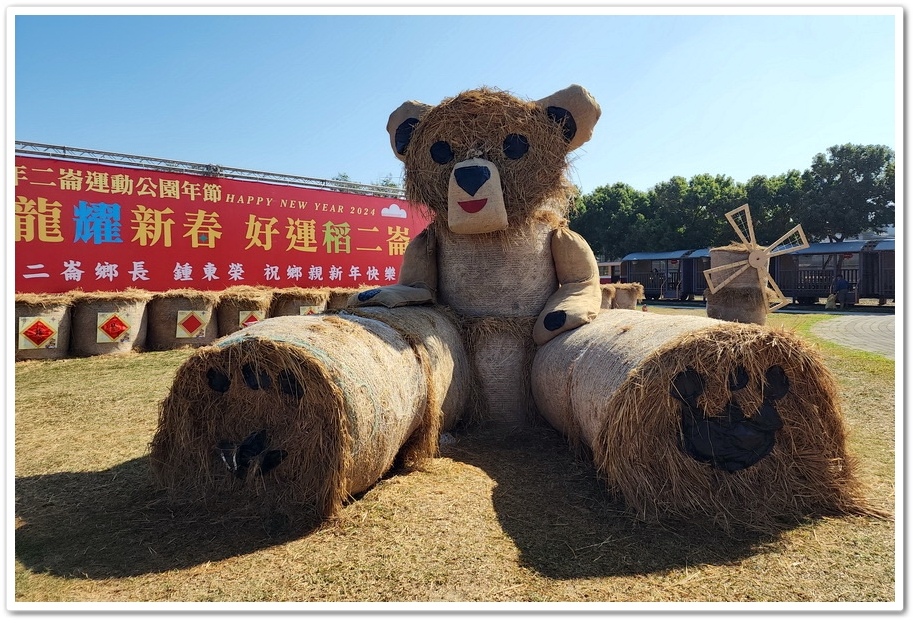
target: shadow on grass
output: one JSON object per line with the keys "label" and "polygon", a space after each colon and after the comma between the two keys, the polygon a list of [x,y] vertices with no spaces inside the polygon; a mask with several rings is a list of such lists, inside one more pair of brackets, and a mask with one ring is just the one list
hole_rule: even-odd
{"label": "shadow on grass", "polygon": [[[480,468],[496,482],[491,499],[502,528],[520,550],[520,563],[547,577],[558,579],[637,575],[704,564],[725,565],[753,555],[776,539],[762,535],[725,535],[708,526],[658,526],[636,522],[621,504],[608,496],[589,463],[576,459],[559,434],[545,425],[521,428],[515,431],[478,429],[462,433],[460,443],[444,446],[441,455]],[[148,457],[140,457],[100,472],[63,473],[15,479],[16,508],[15,555],[31,572],[92,579],[128,577],[179,569],[250,553],[307,536],[322,525],[314,518],[303,517],[293,522],[282,516],[266,516],[252,510],[175,505],[152,484]]]}
{"label": "shadow on grass", "polygon": [[566,442],[556,431],[544,425],[507,429],[469,431],[459,443],[443,448],[443,455],[483,469],[496,483],[492,496],[494,508],[503,529],[520,550],[520,563],[547,577],[565,579],[647,574],[699,565],[729,565],[772,547],[778,536],[744,532],[725,533],[710,524],[694,523],[652,524],[636,521],[621,502],[609,495],[588,460],[577,460]]}
{"label": "shadow on grass", "polygon": [[15,484],[17,526],[15,532],[15,553],[17,560],[35,573],[48,573],[59,576],[98,579],[133,576],[182,568],[247,553],[299,538],[316,529],[318,521],[306,519],[293,523],[283,516],[263,517],[253,511],[240,509],[208,509],[170,504],[164,492],[157,490],[152,483],[148,457],[143,456],[99,472],[67,473],[17,478]]}

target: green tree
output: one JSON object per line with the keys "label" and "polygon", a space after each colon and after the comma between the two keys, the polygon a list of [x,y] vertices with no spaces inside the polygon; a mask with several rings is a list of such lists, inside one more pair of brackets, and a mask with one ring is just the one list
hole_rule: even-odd
{"label": "green tree", "polygon": [[646,217],[645,213],[647,206],[646,194],[636,190],[631,186],[621,183],[599,187],[587,195],[582,195],[577,198],[575,210],[570,219],[570,227],[586,239],[596,256],[609,260],[619,258],[647,243]]}
{"label": "green tree", "polygon": [[745,200],[744,189],[728,176],[702,174],[692,177],[689,181],[682,177],[673,177],[668,181],[657,184],[649,193],[650,212],[656,239],[653,245],[644,249],[648,251],[688,249],[697,249],[729,242],[735,236],[724,217],[725,213],[741,205]]}
{"label": "green tree", "polygon": [[797,218],[810,239],[817,240],[826,238],[836,243],[870,230],[875,231],[895,223],[895,163],[893,150],[886,146],[844,144],[828,148],[827,154],[819,153],[813,159],[811,167],[803,175],[804,194],[797,211]]}
{"label": "green tree", "polygon": [[757,241],[761,245],[766,246],[776,241],[798,223],[797,218],[797,207],[801,204],[804,193],[802,172],[796,170],[791,170],[784,174],[770,177],[758,175],[751,178],[745,185],[745,191],[752,218]]}

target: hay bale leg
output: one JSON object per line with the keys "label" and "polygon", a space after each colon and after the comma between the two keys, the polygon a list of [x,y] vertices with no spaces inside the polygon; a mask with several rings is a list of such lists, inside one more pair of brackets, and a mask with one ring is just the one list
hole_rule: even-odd
{"label": "hay bale leg", "polygon": [[653,316],[626,310],[603,311],[593,323],[558,337],[540,349],[534,361],[531,384],[539,410],[552,425],[590,449],[599,472],[640,518],[651,519],[666,515],[705,517],[720,525],[738,524],[770,528],[784,521],[818,513],[865,511],[852,459],[846,451],[846,435],[834,381],[815,351],[789,331],[698,317]]}
{"label": "hay bale leg", "polygon": [[150,448],[153,470],[159,483],[180,498],[216,499],[231,496],[240,502],[291,514],[303,514],[312,510],[324,518],[334,515],[348,497],[367,490],[390,469],[400,452],[417,461],[434,450],[443,417],[422,356],[397,330],[374,318],[322,315],[272,317],[235,333],[195,353],[178,371],[170,393],[161,406],[159,424]]}
{"label": "hay bale leg", "polygon": [[515,425],[525,424],[535,412],[531,388],[531,367],[537,347],[532,336],[532,330],[536,318],[522,317],[464,317],[463,322],[463,332],[474,380],[472,389],[473,417],[476,421]]}

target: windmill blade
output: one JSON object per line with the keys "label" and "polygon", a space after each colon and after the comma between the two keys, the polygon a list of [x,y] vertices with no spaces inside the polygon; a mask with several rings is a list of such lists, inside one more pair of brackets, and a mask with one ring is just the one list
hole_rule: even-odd
{"label": "windmill blade", "polygon": [[771,257],[780,255],[807,248],[810,246],[806,237],[802,229],[801,225],[797,225],[765,249],[766,253]]}
{"label": "windmill blade", "polygon": [[768,302],[768,313],[775,311],[789,304],[789,299],[785,297],[775,281],[767,274],[767,287],[778,297],[778,301],[774,302]]}
{"label": "windmill blade", "polygon": [[745,260],[740,261],[705,270],[704,274],[711,293],[716,293],[744,272],[750,268],[749,263]]}
{"label": "windmill blade", "polygon": [[758,278],[761,291],[766,292],[767,285],[770,280],[770,276],[766,264],[761,266],[757,267]]}
{"label": "windmill blade", "polygon": [[750,212],[749,205],[746,204],[736,209],[728,212],[724,215],[728,221],[736,232],[743,243],[756,246],[756,240]]}

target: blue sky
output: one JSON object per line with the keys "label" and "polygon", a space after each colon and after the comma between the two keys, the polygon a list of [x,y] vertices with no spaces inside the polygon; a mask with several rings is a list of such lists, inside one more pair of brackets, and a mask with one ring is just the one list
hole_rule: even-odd
{"label": "blue sky", "polygon": [[895,17],[888,13],[837,15],[816,8],[811,15],[737,12],[731,15],[677,14],[624,15],[582,8],[590,14],[346,15],[16,15],[14,27],[14,134],[20,140],[324,178],[344,173],[357,182],[373,183],[390,174],[400,182],[402,165],[391,153],[385,127],[389,113],[409,99],[435,104],[461,91],[484,85],[504,89],[528,99],[539,99],[575,82],[589,89],[603,109],[591,141],[575,152],[570,178],[585,191],[621,181],[643,191],[676,175],[723,174],[743,183],[755,174],[770,175],[808,168],[814,155],[840,143],[885,144],[899,151],[896,107],[901,96],[896,74]]}

